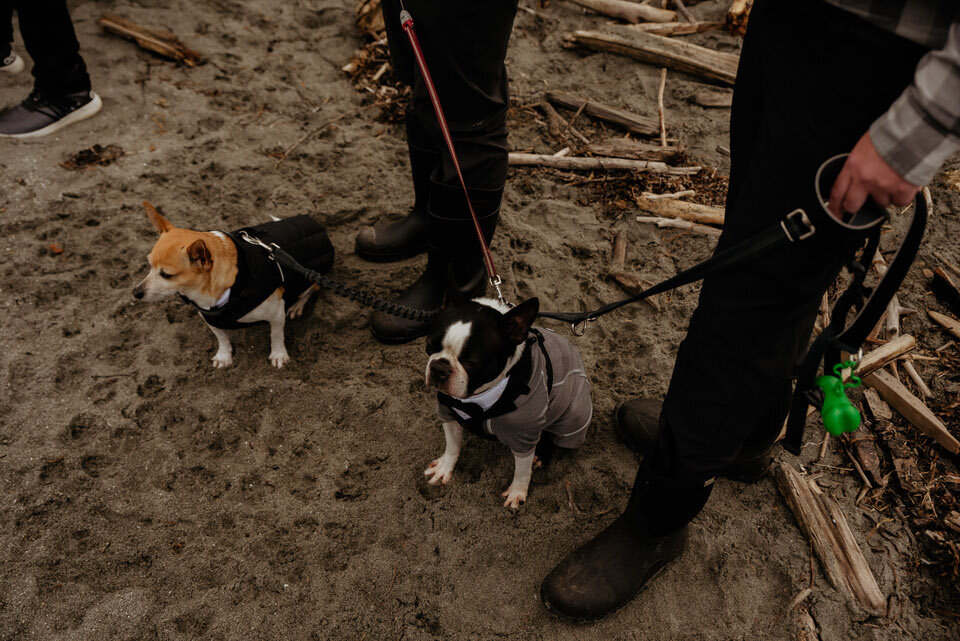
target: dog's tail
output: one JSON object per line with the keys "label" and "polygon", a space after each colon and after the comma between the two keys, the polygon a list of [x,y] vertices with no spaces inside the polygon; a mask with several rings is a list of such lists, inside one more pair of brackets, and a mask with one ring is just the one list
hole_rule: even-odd
{"label": "dog's tail", "polygon": [[275,216],[271,215],[270,216],[271,220],[275,222],[280,221],[281,219]]}

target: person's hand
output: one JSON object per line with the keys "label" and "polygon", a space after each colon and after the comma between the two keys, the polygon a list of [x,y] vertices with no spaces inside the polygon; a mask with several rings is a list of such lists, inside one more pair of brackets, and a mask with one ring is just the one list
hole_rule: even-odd
{"label": "person's hand", "polygon": [[902,206],[909,204],[920,188],[905,180],[883,160],[876,150],[867,132],[860,138],[847,159],[831,191],[829,199],[829,209],[834,217],[843,220],[846,213],[856,213],[862,206],[869,195],[879,206],[886,207],[892,204]]}

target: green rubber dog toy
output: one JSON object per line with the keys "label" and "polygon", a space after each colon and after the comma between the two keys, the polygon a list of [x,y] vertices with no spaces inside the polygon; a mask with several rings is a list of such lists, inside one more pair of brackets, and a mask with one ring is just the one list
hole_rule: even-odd
{"label": "green rubber dog toy", "polygon": [[814,383],[822,390],[824,397],[824,403],[820,411],[824,427],[828,433],[837,436],[845,432],[852,432],[858,429],[861,423],[861,414],[846,395],[846,390],[861,385],[861,378],[851,375],[851,382],[844,385],[842,370],[847,369],[855,370],[858,364],[849,360],[838,364],[834,368],[834,375],[825,375],[818,378]]}

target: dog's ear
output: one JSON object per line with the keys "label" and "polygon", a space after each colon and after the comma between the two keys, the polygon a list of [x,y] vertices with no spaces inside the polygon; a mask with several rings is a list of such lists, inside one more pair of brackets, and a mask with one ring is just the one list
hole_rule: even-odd
{"label": "dog's ear", "polygon": [[188,247],[187,252],[191,265],[196,271],[202,272],[211,271],[213,264],[212,256],[206,244],[202,239],[198,239]]}
{"label": "dog's ear", "polygon": [[144,202],[143,204],[150,221],[158,231],[162,234],[174,228],[174,226],[166,219],[148,202]]}
{"label": "dog's ear", "polygon": [[519,344],[526,340],[528,334],[531,326],[538,314],[539,308],[539,299],[535,297],[525,301],[513,308],[504,315],[507,331],[508,338],[515,344]]}

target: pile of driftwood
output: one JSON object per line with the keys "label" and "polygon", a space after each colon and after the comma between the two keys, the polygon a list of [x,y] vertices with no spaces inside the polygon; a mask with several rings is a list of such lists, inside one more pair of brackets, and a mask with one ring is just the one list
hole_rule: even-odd
{"label": "pile of driftwood", "polygon": [[[956,578],[960,572],[960,479],[955,469],[960,459],[960,442],[946,423],[958,424],[960,402],[955,397],[930,407],[936,396],[930,382],[942,378],[955,381],[960,361],[960,322],[950,315],[929,308],[925,317],[905,307],[895,297],[868,340],[873,349],[865,353],[855,373],[863,379],[861,410],[864,422],[858,431],[835,439],[824,433],[811,475],[802,475],[786,462],[777,468],[777,485],[807,535],[832,586],[851,595],[867,611],[894,621],[901,607],[881,592],[836,501],[826,495],[817,482],[833,484],[822,477],[832,471],[847,471],[860,480],[861,488],[854,503],[874,526],[864,539],[869,542],[875,534],[887,535],[886,524],[897,518],[911,525],[945,573]],[[937,253],[938,266],[923,271],[939,303],[956,315],[960,310],[959,269]],[[910,313],[935,322],[927,327],[941,344],[921,354],[914,336],[901,332],[900,319]],[[829,325],[829,304],[826,296],[817,326]],[[881,275],[887,266],[879,252],[872,268]],[[842,460],[826,462],[832,450]]]}
{"label": "pile of driftwood", "polygon": [[361,0],[356,9],[356,26],[366,42],[341,69],[353,80],[355,89],[362,94],[369,96],[379,104],[383,121],[395,123],[403,120],[405,103],[410,90],[407,86],[399,81],[392,69],[381,9],[381,0]]}

